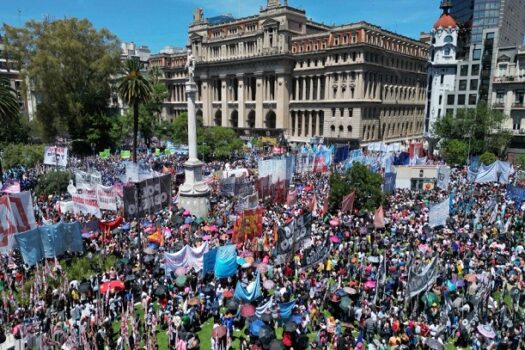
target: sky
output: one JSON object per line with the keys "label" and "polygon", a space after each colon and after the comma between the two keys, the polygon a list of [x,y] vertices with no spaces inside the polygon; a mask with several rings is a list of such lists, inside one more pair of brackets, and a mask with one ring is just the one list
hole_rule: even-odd
{"label": "sky", "polygon": [[[157,0],[153,1],[143,0],[0,0],[0,22],[18,26],[30,20],[40,20],[46,17],[58,19],[66,17],[88,18],[97,28],[107,28],[125,42],[132,41],[139,45],[148,45],[154,54],[167,45],[182,47],[187,44],[187,30],[195,9],[199,7],[203,9],[205,18],[228,13],[236,17],[255,15],[266,4],[266,0]],[[429,31],[440,14],[439,4],[441,0],[287,0],[290,6],[306,10],[306,17],[330,25],[366,21],[392,31],[417,39],[421,31]]]}

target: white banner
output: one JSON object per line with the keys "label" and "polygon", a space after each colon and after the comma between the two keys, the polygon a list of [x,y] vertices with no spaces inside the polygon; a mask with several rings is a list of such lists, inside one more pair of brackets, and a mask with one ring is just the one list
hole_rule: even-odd
{"label": "white banner", "polygon": [[75,215],[83,215],[88,214],[93,215],[100,219],[102,217],[96,194],[96,191],[85,191],[89,193],[79,194],[72,196],[73,208]]}
{"label": "white banner", "polygon": [[14,243],[14,234],[28,231],[37,227],[36,221],[34,216],[32,199],[30,191],[23,192],[14,194],[10,194],[0,197],[0,252],[7,253],[12,247]]}
{"label": "white banner", "polygon": [[447,198],[440,203],[430,207],[429,216],[429,226],[432,228],[439,226],[443,226],[446,225],[446,221],[449,215],[450,209],[450,205],[449,198]]}
{"label": "white banner", "polygon": [[66,167],[68,162],[68,152],[67,148],[63,147],[46,146],[45,149],[44,160],[44,164],[49,165],[64,167]]}
{"label": "white banner", "polygon": [[74,175],[75,173],[75,181],[77,189],[90,189],[97,185],[102,185],[102,176],[100,172],[95,170],[88,173],[80,170],[75,170]]}
{"label": "white banner", "polygon": [[112,186],[106,187],[107,186],[97,185],[97,194],[98,204],[100,209],[104,210],[117,211],[117,197],[116,192]]}

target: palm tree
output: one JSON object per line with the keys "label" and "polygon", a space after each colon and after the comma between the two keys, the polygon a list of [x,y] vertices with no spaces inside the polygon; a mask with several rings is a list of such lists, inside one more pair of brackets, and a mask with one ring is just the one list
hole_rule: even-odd
{"label": "palm tree", "polygon": [[7,122],[11,121],[17,117],[19,113],[19,106],[16,91],[12,89],[9,83],[9,80],[3,77],[0,77],[0,124],[4,125],[8,125]]}
{"label": "palm tree", "polygon": [[124,65],[124,74],[119,80],[117,91],[124,102],[129,106],[133,106],[133,162],[137,163],[137,144],[138,132],[139,104],[146,102],[150,99],[153,91],[151,83],[141,72],[141,65],[138,59],[128,59]]}

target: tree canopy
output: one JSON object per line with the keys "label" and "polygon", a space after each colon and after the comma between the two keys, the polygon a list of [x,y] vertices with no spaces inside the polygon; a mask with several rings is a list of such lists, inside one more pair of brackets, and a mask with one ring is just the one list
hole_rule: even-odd
{"label": "tree canopy", "polygon": [[343,197],[355,191],[354,208],[371,211],[376,209],[384,202],[384,195],[381,188],[383,181],[382,176],[369,170],[366,166],[360,163],[354,163],[350,169],[345,174],[333,173],[329,178],[330,188],[329,204],[332,211],[340,209]]}
{"label": "tree canopy", "polygon": [[[89,131],[93,140],[92,124],[93,116],[105,115],[109,113],[111,81],[116,75],[120,66],[120,49],[118,39],[106,29],[96,30],[88,20],[71,18],[56,20],[31,21],[20,27],[14,27],[4,24],[3,28],[7,53],[17,64],[22,73],[25,83],[27,77],[38,99],[37,119],[41,125],[44,141],[52,141],[58,136],[74,139],[87,139]],[[24,86],[21,91],[27,91]],[[104,137],[102,132],[99,137]]]}
{"label": "tree canopy", "polygon": [[464,142],[470,150],[470,154],[479,155],[485,152],[491,152],[497,155],[503,155],[512,136],[509,131],[503,129],[503,124],[507,117],[501,112],[490,109],[486,103],[482,102],[476,108],[466,109],[459,109],[456,116],[448,114],[435,122],[433,129],[433,133],[446,144],[450,144],[451,139]]}

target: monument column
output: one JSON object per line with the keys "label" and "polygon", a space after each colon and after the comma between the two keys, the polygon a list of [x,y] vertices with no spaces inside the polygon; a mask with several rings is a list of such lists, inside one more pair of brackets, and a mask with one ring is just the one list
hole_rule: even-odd
{"label": "monument column", "polygon": [[179,187],[179,205],[184,209],[189,210],[192,215],[207,218],[210,207],[210,190],[207,184],[202,182],[202,169],[203,163],[197,158],[197,138],[196,127],[195,100],[197,89],[194,79],[195,62],[190,50],[189,52],[186,67],[188,70],[189,80],[186,84],[186,88],[188,115],[188,136],[189,158],[184,164],[185,170],[185,183]]}

